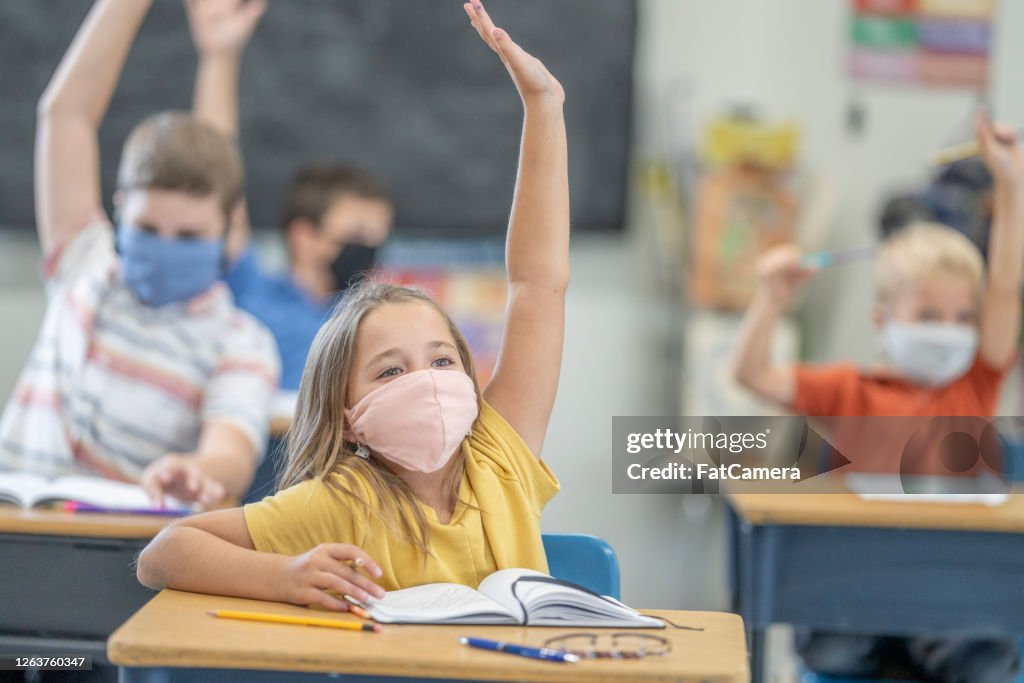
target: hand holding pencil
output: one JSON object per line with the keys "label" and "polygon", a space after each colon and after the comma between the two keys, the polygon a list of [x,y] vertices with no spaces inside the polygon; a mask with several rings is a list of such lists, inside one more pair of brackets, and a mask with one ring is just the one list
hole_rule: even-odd
{"label": "hand holding pencil", "polygon": [[362,549],[350,544],[323,543],[303,554],[284,559],[283,575],[278,583],[281,587],[280,601],[307,606],[318,606],[334,611],[350,611],[348,603],[328,593],[351,595],[364,604],[371,598],[383,598],[386,592],[370,577],[379,578],[384,574],[378,564]]}

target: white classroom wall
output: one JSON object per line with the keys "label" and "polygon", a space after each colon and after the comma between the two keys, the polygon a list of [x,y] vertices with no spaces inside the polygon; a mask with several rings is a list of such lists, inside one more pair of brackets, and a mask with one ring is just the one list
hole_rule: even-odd
{"label": "white classroom wall", "polygon": [[[849,0],[639,0],[642,14],[638,80],[637,154],[642,158],[661,154],[664,101],[674,84],[684,79],[692,87],[694,116],[699,126],[737,100],[752,102],[770,118],[795,120],[803,129],[802,171],[828,174],[840,191],[836,218],[829,237],[832,246],[856,246],[877,240],[877,217],[887,189],[919,183],[928,175],[928,153],[970,134],[966,126],[977,96],[964,90],[941,90],[855,83],[845,73]],[[808,349],[816,359],[847,358],[869,361],[874,348],[868,315],[872,302],[870,263],[835,271],[822,278],[809,303],[812,319],[820,319]],[[1024,85],[1017,70],[1024,61],[1024,1],[1001,0],[997,22],[992,101],[997,118],[1024,125]],[[845,122],[848,103],[855,96],[864,103],[867,116],[863,135],[848,135]]]}

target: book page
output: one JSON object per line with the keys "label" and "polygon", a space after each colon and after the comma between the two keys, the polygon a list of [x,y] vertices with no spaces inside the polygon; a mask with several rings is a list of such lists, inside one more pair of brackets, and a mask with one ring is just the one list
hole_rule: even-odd
{"label": "book page", "polygon": [[8,503],[24,507],[29,507],[29,501],[33,500],[40,490],[47,486],[47,480],[39,475],[16,472],[0,472],[0,503]]}
{"label": "book page", "polygon": [[993,474],[985,474],[975,477],[961,477],[918,475],[852,473],[845,476],[844,481],[850,490],[864,500],[928,503],[978,504],[990,506],[1001,505],[1009,500],[1008,485]]}
{"label": "book page", "polygon": [[[112,508],[152,508],[149,498],[142,488],[136,485],[96,477],[78,476],[67,476],[56,480],[40,491],[30,504],[37,505],[50,502],[71,501]],[[173,506],[174,501],[169,501],[169,507]]]}
{"label": "book page", "polygon": [[523,576],[530,576],[547,577],[547,575],[535,570],[518,568],[512,568],[497,571],[484,579],[478,588],[479,592],[498,603],[510,614],[516,615],[518,623],[525,623],[527,616],[516,597],[523,598],[527,584],[519,584],[513,596],[512,585]]}
{"label": "book page", "polygon": [[[634,627],[661,628],[665,625],[658,620],[641,615],[619,601],[594,594],[569,582],[559,581],[537,571],[525,569],[508,569],[493,573],[481,583],[479,590],[531,625],[586,627],[612,627],[629,628]],[[534,577],[542,578],[546,581],[530,581]]]}
{"label": "book page", "polygon": [[616,600],[581,591],[569,585],[521,583],[517,592],[523,599],[530,613],[529,624],[544,626],[643,628],[664,628],[664,623],[659,620],[645,616]]}
{"label": "book page", "polygon": [[518,622],[510,613],[492,600],[471,588],[456,584],[439,583],[419,586],[388,592],[384,599],[369,601],[369,612],[376,621],[383,623],[470,624],[513,624]]}

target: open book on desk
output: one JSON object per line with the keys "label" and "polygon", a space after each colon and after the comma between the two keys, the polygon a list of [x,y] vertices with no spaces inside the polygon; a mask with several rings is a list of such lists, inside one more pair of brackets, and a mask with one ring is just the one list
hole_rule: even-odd
{"label": "open book on desk", "polygon": [[[48,507],[67,502],[71,502],[117,510],[140,510],[153,508],[149,498],[142,488],[136,485],[95,477],[71,475],[53,479],[34,474],[15,472],[0,472],[0,504],[13,504],[27,509]],[[175,501],[171,501],[175,508],[181,507]]]}
{"label": "open book on desk", "polygon": [[589,628],[665,628],[662,621],[639,613],[615,599],[594,593],[583,587],[529,569],[505,569],[494,573],[484,579],[476,590],[463,585],[442,583],[430,584],[389,592],[384,599],[369,601],[368,612],[375,621],[387,623],[457,624],[555,626]]}

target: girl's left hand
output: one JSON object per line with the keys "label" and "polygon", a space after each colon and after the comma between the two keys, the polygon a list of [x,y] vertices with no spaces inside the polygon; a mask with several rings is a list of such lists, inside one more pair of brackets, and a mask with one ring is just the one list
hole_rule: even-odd
{"label": "girl's left hand", "polygon": [[561,105],[565,98],[564,90],[558,80],[554,78],[541,61],[528,53],[515,43],[505,31],[496,27],[480,0],[472,0],[463,6],[474,27],[487,45],[498,54],[511,76],[524,102],[528,104],[535,101],[547,101]]}

